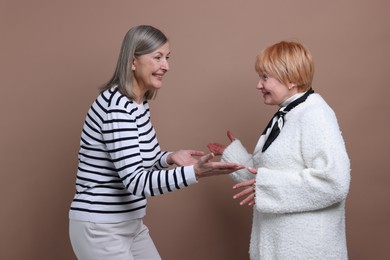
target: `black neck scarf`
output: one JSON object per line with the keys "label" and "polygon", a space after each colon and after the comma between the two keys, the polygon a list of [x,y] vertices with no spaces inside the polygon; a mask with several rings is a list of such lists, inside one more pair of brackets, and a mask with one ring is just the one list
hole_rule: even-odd
{"label": "black neck scarf", "polygon": [[[314,90],[310,88],[304,95],[299,98],[288,104],[284,110],[278,110],[272,118],[263,132],[262,135],[266,134],[267,130],[272,126],[273,119],[276,117],[277,119],[267,139],[266,140],[262,149],[262,152],[266,151],[266,150],[278,136],[284,124],[284,117],[288,112],[301,103],[305,101],[310,94],[314,93]],[[279,128],[279,120],[281,120],[281,128]]]}

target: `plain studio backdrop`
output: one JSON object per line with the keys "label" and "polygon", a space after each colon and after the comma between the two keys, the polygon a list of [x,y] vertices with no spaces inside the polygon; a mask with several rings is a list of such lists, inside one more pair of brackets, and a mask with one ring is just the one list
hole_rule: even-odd
{"label": "plain studio backdrop", "polygon": [[[390,205],[389,170],[389,119],[387,106],[389,102],[390,32],[389,2],[365,0],[351,1],[265,1],[261,0],[155,1],[94,0],[76,1],[18,1],[4,0],[0,3],[1,147],[1,185],[0,192],[1,206],[0,259],[75,259],[68,237],[68,209],[74,193],[80,133],[87,110],[98,94],[98,87],[109,79],[113,73],[123,37],[130,27],[141,24],[150,24],[162,30],[170,39],[171,54],[170,70],[156,99],[151,102],[151,115],[162,149],[171,150],[190,148],[206,151],[207,142],[227,143],[226,130],[230,130],[252,151],[260,134],[277,107],[264,106],[261,95],[255,88],[258,78],[254,70],[255,57],[264,47],[283,40],[298,40],[310,49],[314,57],[316,68],[313,88],[322,95],[336,112],[351,160],[352,176],[351,188],[347,202],[347,233],[350,259],[388,259]],[[227,175],[202,180],[190,188],[150,199],[145,223],[150,227],[152,236],[163,258],[171,260],[239,260],[248,258],[252,208],[239,206],[233,199],[232,181]]]}

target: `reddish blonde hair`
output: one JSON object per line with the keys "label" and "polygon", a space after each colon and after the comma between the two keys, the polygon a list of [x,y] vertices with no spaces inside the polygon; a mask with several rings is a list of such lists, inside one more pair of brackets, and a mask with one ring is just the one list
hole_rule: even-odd
{"label": "reddish blonde hair", "polygon": [[268,74],[286,85],[293,83],[297,84],[298,89],[301,93],[312,87],[312,82],[314,75],[314,65],[311,52],[301,44],[297,42],[292,42],[282,41],[264,49],[256,58],[255,69],[258,74]]}

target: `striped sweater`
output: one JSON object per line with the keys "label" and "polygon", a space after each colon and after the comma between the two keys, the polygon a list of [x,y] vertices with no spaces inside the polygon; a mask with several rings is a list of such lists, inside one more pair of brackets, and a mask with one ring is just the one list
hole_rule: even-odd
{"label": "striped sweater", "polygon": [[80,148],[78,156],[79,162],[76,181],[76,193],[72,202],[69,214],[69,219],[102,223],[114,223],[143,217],[146,213],[146,197],[159,195],[182,188],[197,182],[195,176],[193,166],[177,167],[172,169],[162,170],[170,166],[165,160],[169,153],[161,151],[155,132],[150,120],[150,113],[147,101],[142,104],[138,104],[120,93],[117,88],[114,87],[101,93],[88,111],[81,135]]}

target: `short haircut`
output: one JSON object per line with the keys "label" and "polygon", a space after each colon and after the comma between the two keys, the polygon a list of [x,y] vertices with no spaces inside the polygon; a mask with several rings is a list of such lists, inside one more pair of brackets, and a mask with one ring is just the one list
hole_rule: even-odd
{"label": "short haircut", "polygon": [[311,52],[301,44],[297,42],[292,42],[282,41],[264,49],[256,58],[255,69],[258,74],[268,74],[287,86],[290,83],[296,83],[299,91],[305,91],[312,87],[312,83],[314,75],[314,65]]}

